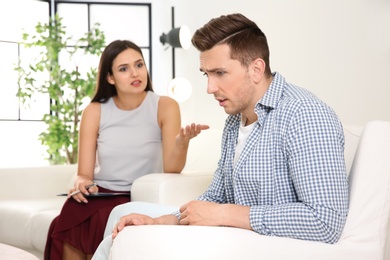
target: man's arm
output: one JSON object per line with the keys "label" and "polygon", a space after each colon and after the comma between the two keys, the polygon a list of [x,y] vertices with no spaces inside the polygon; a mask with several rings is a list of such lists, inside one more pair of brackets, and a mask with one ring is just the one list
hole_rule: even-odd
{"label": "man's arm", "polygon": [[342,126],[335,114],[330,111],[325,107],[320,107],[316,104],[305,104],[296,112],[290,123],[287,133],[285,145],[286,149],[285,153],[289,172],[297,201],[288,203],[281,202],[270,205],[252,206],[250,212],[251,226],[256,232],[267,235],[281,236],[330,243],[335,243],[340,236],[344,226],[348,210],[348,187],[344,156],[344,138]]}

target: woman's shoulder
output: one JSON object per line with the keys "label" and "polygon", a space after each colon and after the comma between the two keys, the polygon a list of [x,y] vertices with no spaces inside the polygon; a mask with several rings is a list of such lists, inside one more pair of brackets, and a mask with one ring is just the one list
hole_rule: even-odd
{"label": "woman's shoulder", "polygon": [[180,118],[180,109],[178,103],[173,99],[167,96],[161,96],[159,100],[158,107],[158,115],[160,124],[161,126],[161,123],[167,120],[171,120],[173,118]]}
{"label": "woman's shoulder", "polygon": [[101,103],[97,102],[92,102],[88,104],[83,111],[83,116],[100,116],[101,110]]}
{"label": "woman's shoulder", "polygon": [[159,106],[166,107],[177,106],[178,108],[178,104],[177,101],[172,98],[168,96],[160,96],[159,101]]}

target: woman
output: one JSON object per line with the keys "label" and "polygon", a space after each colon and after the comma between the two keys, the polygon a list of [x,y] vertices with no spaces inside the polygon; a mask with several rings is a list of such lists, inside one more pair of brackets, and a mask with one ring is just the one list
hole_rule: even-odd
{"label": "woman", "polygon": [[[74,187],[69,192],[68,199],[64,205],[60,214],[52,223],[49,232],[45,252],[45,259],[55,260],[60,259],[90,259],[102,239],[107,219],[111,210],[117,205],[130,201],[129,192],[133,181],[137,178],[148,173],[161,172],[180,173],[185,165],[189,140],[209,126],[192,124],[181,129],[180,111],[177,102],[166,96],[159,96],[154,93],[141,50],[138,46],[129,41],[117,40],[108,45],[101,56],[98,74],[97,90],[95,96],[83,112],[79,134],[79,156],[78,171]],[[91,196],[99,191],[101,193],[122,193],[125,195],[113,196]]]}

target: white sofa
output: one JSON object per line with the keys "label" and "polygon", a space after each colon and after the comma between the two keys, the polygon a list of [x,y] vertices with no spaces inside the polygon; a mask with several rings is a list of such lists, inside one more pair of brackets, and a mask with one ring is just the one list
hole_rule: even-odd
{"label": "white sofa", "polygon": [[42,259],[48,231],[51,222],[59,213],[66,198],[55,195],[66,192],[76,171],[76,165],[70,165],[68,166],[52,166],[34,167],[12,168],[0,168],[0,243],[8,244],[25,250],[33,254]]}
{"label": "white sofa", "polygon": [[[275,257],[264,257],[264,259],[284,259],[283,254],[288,254],[289,259],[312,259],[321,257],[313,256],[313,252],[324,250],[331,253],[342,249],[329,250],[332,246],[289,239],[261,236],[249,231],[230,228],[151,226],[126,228],[115,241],[112,251],[113,259],[144,259],[176,259],[179,254],[181,259],[236,259],[237,254],[243,259],[249,259],[259,255],[266,256],[271,251],[275,251],[280,254]],[[65,192],[73,182],[72,177],[76,171],[76,165],[69,166],[58,166],[23,168],[0,168],[0,243],[10,244],[30,252],[42,259],[48,228],[53,218],[58,215],[66,197],[57,197],[56,194]],[[191,142],[187,163],[183,174],[167,174],[155,173],[147,175],[136,180],[132,188],[132,200],[149,202],[167,205],[178,206],[196,197],[204,191],[210,182],[219,157],[221,131],[210,129],[204,132]],[[369,259],[384,259],[378,257],[383,251],[380,247],[387,236],[382,234],[381,241],[376,237],[362,238],[352,233],[343,233],[343,239],[347,236],[348,241],[357,242],[347,244],[351,250],[356,250],[358,258],[348,257],[342,259],[364,259],[365,255],[360,253],[359,249],[371,253],[367,247],[374,245],[375,254]],[[374,133],[377,139],[382,137],[387,138],[379,145],[375,139],[372,145],[378,146],[379,151],[385,152],[380,157],[387,156],[389,160],[372,168],[374,174],[379,169],[389,169],[390,156],[389,152],[390,146],[390,123],[380,122],[372,122],[369,129],[378,127],[386,133]],[[362,128],[358,126],[346,126],[345,132],[346,142],[346,160],[348,172],[351,167]],[[381,223],[374,216],[371,222],[367,223],[370,229],[373,225],[381,229],[387,228],[387,208],[378,213],[383,217]],[[368,201],[361,201],[367,205],[377,205],[374,197],[367,197]],[[365,194],[366,189],[361,187],[351,191],[354,196],[360,193]],[[358,172],[366,167],[355,163],[353,172]],[[382,192],[378,196],[385,197],[390,205],[389,194]],[[306,252],[306,258],[301,255],[294,258],[300,252]],[[352,214],[359,214],[351,206]],[[372,142],[368,139],[363,148]],[[377,151],[372,151],[371,156],[375,156]],[[174,241],[167,244],[160,241]],[[375,241],[367,244],[367,239]],[[388,184],[384,178],[382,184]],[[370,156],[364,154],[359,157]],[[327,259],[338,259],[330,257]]]}
{"label": "white sofa", "polygon": [[[67,192],[69,188],[73,186],[74,176],[77,170],[77,165],[54,166],[30,167],[0,168],[0,243],[11,245],[22,249],[35,255],[42,260],[49,227],[53,219],[59,214],[66,197],[55,196],[58,194]],[[220,131],[215,129],[210,129],[204,132],[191,142],[186,166],[184,170],[187,172],[195,172],[195,168],[208,173],[196,180],[202,183],[198,189],[194,189],[195,194],[188,192],[186,197],[189,199],[201,192],[211,179],[212,169],[215,169],[218,158]],[[150,193],[156,195],[152,189],[147,190],[138,190],[132,191],[132,197],[143,197],[139,194]],[[203,148],[209,145],[212,147],[206,148],[210,154],[202,154]],[[155,187],[157,191],[159,187]]]}
{"label": "white sofa", "polygon": [[[276,237],[263,236],[251,231],[227,227],[184,226],[131,226],[124,229],[114,241],[111,250],[110,259],[116,260],[127,259],[257,259],[311,259],[332,259],[377,260],[390,259],[390,251],[385,249],[389,230],[390,190],[390,122],[378,121],[368,122],[360,138],[360,128],[346,127],[346,159],[350,182],[350,209],[346,224],[340,239],[337,243],[332,245],[323,243]],[[204,190],[207,186],[202,179],[191,175],[172,175],[152,174],[140,178],[133,184],[133,190],[145,190],[149,192],[137,192],[132,199],[142,201],[170,205],[180,205],[188,200],[188,192],[192,196]]]}

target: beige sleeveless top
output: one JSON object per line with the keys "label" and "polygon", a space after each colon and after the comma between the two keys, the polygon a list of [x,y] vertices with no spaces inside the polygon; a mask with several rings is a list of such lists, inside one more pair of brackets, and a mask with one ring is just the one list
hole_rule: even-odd
{"label": "beige sleeveless top", "polygon": [[94,179],[99,186],[116,191],[129,191],[134,180],[139,177],[149,173],[158,172],[163,172],[162,145],[162,141],[161,130],[158,124],[158,106],[159,96],[152,92],[148,91],[143,103],[137,108],[133,110],[120,110],[115,104],[111,97],[106,103],[101,103],[101,115],[100,124],[97,142],[97,158]]}

